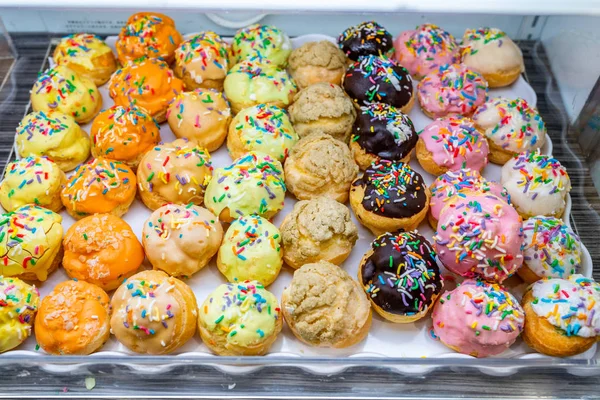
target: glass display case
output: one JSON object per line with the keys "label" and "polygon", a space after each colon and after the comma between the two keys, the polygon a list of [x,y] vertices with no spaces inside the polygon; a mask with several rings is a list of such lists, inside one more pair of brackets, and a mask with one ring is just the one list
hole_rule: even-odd
{"label": "glass display case", "polygon": [[[580,237],[583,247],[579,273],[600,281],[600,244],[600,23],[600,2],[579,0],[569,2],[508,0],[503,2],[411,0],[399,1],[306,1],[296,4],[270,0],[257,3],[241,1],[205,1],[197,4],[189,0],[115,1],[0,1],[0,166],[5,176],[7,164],[21,156],[15,142],[15,130],[25,115],[32,111],[30,92],[39,74],[55,65],[52,56],[62,36],[84,32],[98,35],[114,50],[117,36],[131,14],[141,11],[155,11],[170,16],[185,39],[200,31],[214,31],[230,42],[238,29],[254,24],[276,25],[290,36],[293,49],[316,40],[335,41],[344,30],[363,21],[377,21],[395,37],[424,23],[437,24],[460,41],[466,29],[498,27],[520,47],[525,67],[519,79],[509,87],[490,89],[488,95],[526,99],[541,115],[548,135],[541,152],[553,156],[566,168],[572,187],[561,218]],[[112,337],[101,350],[89,355],[60,356],[48,354],[36,344],[35,334],[18,347],[0,354],[0,391],[2,395],[44,397],[131,397],[274,398],[456,398],[520,398],[543,397],[576,398],[595,394],[600,380],[600,355],[596,345],[578,356],[560,358],[538,355],[520,339],[508,350],[492,357],[479,358],[453,352],[440,344],[429,316],[411,324],[392,324],[375,313],[368,337],[360,344],[344,349],[316,348],[300,343],[286,325],[267,356],[217,356],[211,353],[197,334],[190,342],[168,355],[145,355],[133,353]],[[201,305],[214,286],[225,281],[213,263],[187,280]],[[358,267],[374,236],[353,217],[359,227],[357,244],[343,266],[356,280]],[[142,226],[151,213],[138,198],[124,218],[141,240]],[[47,296],[58,282],[69,278],[61,267],[45,282],[38,283],[42,297]],[[277,281],[269,288],[279,297],[292,280],[293,270],[284,266]],[[419,132],[432,121],[416,105],[409,114]],[[227,165],[231,160],[224,145],[212,155],[215,168]],[[505,283],[519,298],[527,286],[519,277],[512,277]],[[489,164],[484,173],[485,178],[501,180],[501,166]],[[272,220],[277,227],[296,201],[288,194],[283,212]],[[424,172],[414,155],[409,164],[424,176],[426,185],[431,185],[435,177]],[[107,83],[98,87],[106,108],[113,104]],[[163,123],[159,130],[164,141],[175,139],[169,123]],[[430,241],[435,234],[425,220],[418,229]],[[453,287],[455,276],[444,271],[447,288]],[[73,222],[65,211],[61,211],[66,230]],[[90,122],[81,125],[90,134]]]}

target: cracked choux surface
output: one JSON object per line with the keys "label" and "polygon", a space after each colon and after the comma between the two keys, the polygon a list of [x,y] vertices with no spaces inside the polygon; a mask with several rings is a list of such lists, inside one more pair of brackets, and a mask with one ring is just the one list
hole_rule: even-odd
{"label": "cracked choux surface", "polygon": [[148,259],[155,269],[164,271],[172,276],[189,277],[206,266],[213,256],[217,253],[223,237],[223,230],[215,215],[205,208],[190,204],[186,205],[167,204],[154,211],[144,224],[142,234],[142,242]]}
{"label": "cracked choux surface", "polygon": [[282,237],[284,262],[295,270],[305,264],[312,263],[323,260],[338,265],[342,263],[349,255],[358,238],[358,229],[351,219],[350,210],[344,205],[332,199],[323,196],[310,200],[297,202],[294,206],[292,212],[287,214],[280,227]]}
{"label": "cracked choux surface", "polygon": [[328,83],[315,83],[301,90],[294,98],[294,102],[289,108],[290,118],[298,135],[302,138],[314,133],[323,133],[328,134],[344,143],[348,143],[357,114],[352,101],[345,93],[340,86]]}
{"label": "cracked choux surface", "polygon": [[340,85],[346,69],[346,55],[335,45],[327,40],[315,42],[308,42],[293,50],[288,59],[288,69],[293,78],[301,89],[309,86],[315,83],[322,82]]}
{"label": "cracked choux surface", "polygon": [[299,200],[306,200],[321,196],[326,196],[341,202],[346,202],[351,184],[358,174],[358,168],[347,145],[335,139],[329,135],[316,133],[300,140],[293,148],[285,164],[285,182],[290,192]]}
{"label": "cracked choux surface", "polygon": [[282,297],[282,306],[283,314],[288,325],[296,337],[303,342],[312,346],[342,348],[351,346],[360,342],[367,336],[371,323],[372,315],[370,302],[359,283],[351,278],[344,270],[334,264],[324,261],[320,261],[316,263],[307,264],[295,271],[293,278],[289,285],[284,291]]}
{"label": "cracked choux surface", "polygon": [[181,280],[170,276],[163,271],[150,270],[137,273],[128,279],[117,289],[112,298],[111,304],[113,312],[110,322],[110,329],[118,341],[132,351],[137,353],[159,355],[171,353],[183,345],[195,335],[197,322],[197,304],[195,296],[191,288]]}

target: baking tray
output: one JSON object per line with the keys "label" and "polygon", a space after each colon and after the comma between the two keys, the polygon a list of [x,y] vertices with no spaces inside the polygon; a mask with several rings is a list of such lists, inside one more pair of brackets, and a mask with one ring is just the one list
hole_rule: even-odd
{"label": "baking tray", "polygon": [[[596,347],[574,358],[566,360],[559,360],[533,353],[520,340],[506,352],[497,357],[483,360],[455,353],[433,339],[429,333],[432,321],[428,317],[414,324],[400,325],[383,321],[379,316],[375,315],[369,336],[364,342],[347,349],[326,349],[314,348],[301,344],[286,327],[266,357],[220,357],[212,355],[197,336],[170,356],[140,356],[130,352],[112,337],[101,351],[86,357],[62,357],[45,355],[41,350],[35,351],[35,339],[31,338],[18,349],[0,356],[0,365],[26,361],[31,362],[48,372],[61,374],[68,373],[77,374],[88,370],[86,366],[121,364],[138,374],[153,374],[166,373],[178,367],[192,364],[199,365],[208,365],[229,374],[250,374],[267,366],[300,367],[312,374],[332,375],[355,366],[375,365],[389,368],[402,374],[422,376],[437,368],[446,367],[472,367],[485,374],[497,375],[511,375],[526,367],[544,367],[551,366],[566,367],[569,372],[577,375],[600,374],[600,370],[594,367],[597,361]],[[218,284],[226,282],[213,263],[187,281],[193,289],[200,303]],[[374,236],[355,220],[359,230],[359,240],[351,255],[342,266],[355,278],[358,263]],[[490,91],[490,95],[518,96],[523,97],[535,105],[537,101],[536,94],[522,76],[511,88]],[[143,222],[151,212],[138,199],[124,217],[139,237]],[[292,270],[284,268],[276,282],[268,288],[279,297],[283,289],[291,279]],[[51,291],[55,284],[69,278],[60,270],[52,275],[48,281],[40,285],[40,291],[43,296]],[[416,106],[409,114],[418,131],[431,121]],[[213,153],[213,164],[218,167],[231,162],[225,146]],[[273,219],[277,227],[293,206],[295,199],[288,193],[284,210]],[[322,35],[306,35],[292,39],[294,47],[307,41],[335,39]],[[588,252],[584,247],[582,265],[583,275],[591,276],[592,262]],[[490,164],[484,172],[484,176],[498,180],[500,167]],[[423,175],[428,185],[435,179],[422,170],[414,158],[410,165]],[[175,139],[166,123],[160,127],[164,142]],[[506,284],[517,294],[524,288],[517,277]],[[100,88],[105,108],[112,104],[105,85]],[[433,233],[425,221],[418,230],[430,239]],[[570,225],[571,200],[569,196],[563,220]],[[548,135],[543,153],[551,154],[553,149]],[[65,230],[73,223],[72,219],[63,211]],[[107,42],[114,46],[115,37],[108,37]],[[83,128],[89,132],[89,124]]]}

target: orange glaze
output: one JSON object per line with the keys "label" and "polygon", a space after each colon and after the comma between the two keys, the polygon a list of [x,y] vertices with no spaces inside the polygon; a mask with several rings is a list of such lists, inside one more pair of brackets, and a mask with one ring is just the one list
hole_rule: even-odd
{"label": "orange glaze", "polygon": [[144,259],[144,254],[142,246],[129,225],[122,219],[110,214],[97,214],[79,220],[68,229],[63,242],[64,246],[63,266],[70,277],[95,284],[108,291],[117,288],[123,280],[137,271]]}
{"label": "orange glaze", "polygon": [[183,81],[175,77],[173,72],[166,63],[160,60],[146,58],[131,62],[114,73],[110,81],[109,94],[116,104],[125,107],[136,106],[143,109],[153,117],[167,110],[169,104],[183,89]]}
{"label": "orange glaze", "polygon": [[111,159],[127,162],[133,160],[153,147],[160,142],[160,129],[157,123],[144,111],[136,107],[126,107],[115,105],[102,112],[94,119],[91,130],[92,145],[97,155]]}
{"label": "orange glaze", "polygon": [[53,354],[62,354],[85,355],[96,351],[109,337],[110,300],[106,292],[97,286],[86,282],[70,280],[58,284],[51,293],[42,300],[35,321],[35,334],[37,342],[46,352]]}
{"label": "orange glaze", "polygon": [[136,191],[136,177],[132,170],[124,163],[100,158],[96,158],[85,164],[80,165],[69,179],[62,191],[61,196],[62,201],[66,208],[70,209],[80,215],[84,215],[96,213],[108,213],[118,206],[124,204],[129,204],[135,195]]}
{"label": "orange glaze", "polygon": [[164,14],[152,12],[142,12],[131,15],[119,34],[116,46],[119,61],[123,65],[130,61],[146,56],[150,58],[161,58],[170,64],[174,59],[174,55],[175,51],[182,41],[182,36],[176,29],[174,21]]}

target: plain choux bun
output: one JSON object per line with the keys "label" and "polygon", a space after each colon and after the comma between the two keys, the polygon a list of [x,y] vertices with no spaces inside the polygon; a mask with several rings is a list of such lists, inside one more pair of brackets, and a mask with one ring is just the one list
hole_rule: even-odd
{"label": "plain choux bun", "polygon": [[210,152],[216,151],[222,145],[225,140],[231,120],[231,111],[227,100],[222,93],[211,89],[197,89],[193,91],[180,93],[169,106],[166,116],[169,126],[176,137],[187,139],[196,143]]}
{"label": "plain choux bun", "polygon": [[49,295],[43,298],[35,320],[35,334],[36,340],[40,347],[49,354],[58,355],[87,355],[99,350],[110,337],[110,328],[109,323],[111,311],[109,297],[104,290],[95,285],[82,281],[69,280],[58,284]]}
{"label": "plain choux bun", "polygon": [[291,120],[298,135],[302,138],[314,133],[323,133],[328,134],[344,143],[348,143],[356,116],[356,110],[351,99],[345,93],[340,86],[328,83],[315,83],[303,89],[295,95],[294,102],[289,108],[289,112]]}
{"label": "plain choux bun", "polygon": [[223,229],[216,216],[206,209],[192,204],[185,205],[167,204],[155,210],[145,222],[143,226],[142,241],[148,259],[153,266],[155,270],[161,270],[172,276],[181,277],[189,277],[206,266],[219,249],[223,236]]}
{"label": "plain choux bun", "polygon": [[321,196],[326,196],[343,203],[348,199],[348,192],[352,183],[358,173],[358,168],[347,145],[326,134],[315,133],[300,140],[293,148],[285,164],[285,180],[288,190],[299,200],[306,200]]}
{"label": "plain choux bun", "polygon": [[205,191],[212,174],[213,168],[210,162],[210,154],[203,148],[193,142],[189,142],[185,139],[176,139],[175,141],[158,145],[154,147],[144,155],[137,171],[137,179],[140,199],[149,209],[154,210],[167,203],[184,204],[192,203],[198,205],[203,203]]}
{"label": "plain choux bun", "polygon": [[63,207],[60,194],[63,186],[66,182],[66,174],[59,168],[57,164],[44,157],[29,156],[12,162],[6,166],[4,179],[0,184],[0,203],[5,210],[10,212],[28,204],[35,204],[55,212],[59,212]]}
{"label": "plain choux bun", "polygon": [[111,304],[113,312],[110,322],[111,331],[119,342],[133,352],[144,354],[160,355],[170,353],[182,346],[195,335],[197,320],[197,303],[192,289],[182,281],[161,271],[149,270],[137,273],[125,281],[117,290],[112,298]]}
{"label": "plain choux bun", "polygon": [[37,156],[47,157],[53,161],[64,171],[69,171],[86,161],[90,154],[90,140],[88,136],[72,117],[57,111],[48,112],[33,112],[25,116],[16,129],[16,146],[20,157]]}
{"label": "plain choux bun", "polygon": [[205,345],[216,354],[226,356],[254,356],[266,354],[275,341],[282,328],[283,319],[277,298],[273,294],[266,290],[260,282],[254,281],[245,281],[241,282],[222,284],[211,293],[200,307],[198,319],[198,326],[200,335]]}
{"label": "plain choux bun", "polygon": [[95,35],[84,33],[78,33],[63,37],[53,53],[53,59],[56,65],[63,65],[71,69],[81,76],[92,80],[97,86],[101,86],[109,80],[112,74],[117,68],[117,63],[114,55],[110,47],[101,39]]}
{"label": "plain choux bun", "polygon": [[310,200],[297,202],[292,211],[284,219],[280,226],[283,248],[283,255],[285,263],[295,269],[299,269],[302,265],[323,260],[339,265],[348,257],[358,238],[358,229],[352,221],[349,209],[344,205],[328,197],[322,196]]}
{"label": "plain choux bun", "polygon": [[132,229],[124,220],[111,214],[96,214],[82,219],[74,223],[67,231],[63,242],[64,254],[62,265],[69,277],[94,284],[106,291],[114,290],[127,278],[135,273],[144,260],[144,252],[142,246]]}
{"label": "plain choux bun", "polygon": [[30,98],[33,111],[47,113],[51,111],[57,111],[71,116],[77,123],[82,124],[89,122],[98,114],[102,107],[102,97],[99,92],[95,83],[91,80],[83,76],[79,76],[76,72],[65,66],[58,65],[53,68],[48,69],[39,75],[31,91]]}
{"label": "plain choux bun", "polygon": [[371,323],[372,315],[370,302],[359,283],[351,278],[344,270],[334,264],[324,261],[320,261],[316,263],[306,264],[294,272],[293,278],[289,285],[284,291],[282,297],[282,308],[284,317],[293,334],[301,341],[311,346],[341,348],[349,347],[360,342],[367,336]]}
{"label": "plain choux bun", "polygon": [[288,69],[290,73],[300,89],[305,88],[313,84],[321,82],[341,85],[342,80],[346,69],[346,56],[336,45],[326,40],[315,42],[308,42],[293,50],[288,59]]}

